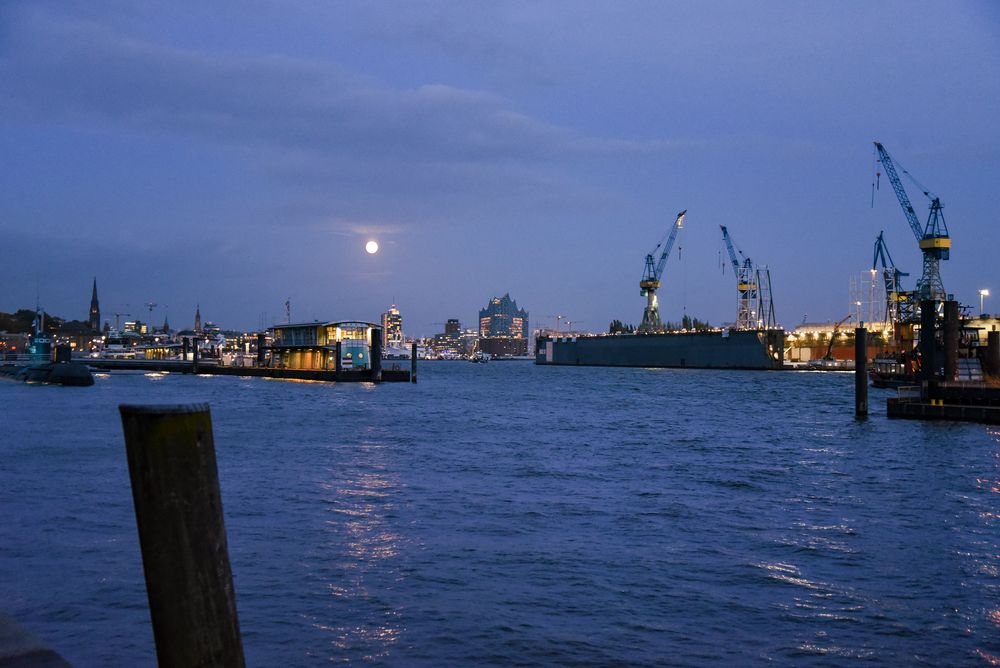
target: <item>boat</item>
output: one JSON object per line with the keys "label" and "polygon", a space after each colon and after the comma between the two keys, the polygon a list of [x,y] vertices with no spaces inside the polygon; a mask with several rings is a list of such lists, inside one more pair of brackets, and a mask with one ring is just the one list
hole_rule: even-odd
{"label": "boat", "polygon": [[726,369],[753,369],[770,370],[783,368],[784,333],[781,329],[758,330],[726,330],[661,332],[653,333],[624,333],[566,337],[543,335],[536,340],[535,361],[536,365],[556,365]]}
{"label": "boat", "polygon": [[90,386],[95,383],[90,370],[85,364],[71,361],[69,345],[56,349],[56,360],[52,361],[52,340],[44,330],[44,314],[39,310],[34,323],[34,330],[29,341],[28,353],[20,363],[5,364],[0,367],[0,377],[32,384],[51,384],[67,386]]}
{"label": "boat", "polygon": [[482,351],[477,351],[470,357],[470,361],[476,363],[488,363],[492,359],[490,354],[486,353]]}

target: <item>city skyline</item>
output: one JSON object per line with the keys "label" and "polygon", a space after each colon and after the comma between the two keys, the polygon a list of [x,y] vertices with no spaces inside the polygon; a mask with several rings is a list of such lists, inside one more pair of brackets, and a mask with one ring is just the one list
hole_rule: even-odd
{"label": "city skyline", "polygon": [[[851,277],[870,268],[873,242],[881,229],[911,288],[920,272],[920,254],[884,175],[872,206],[874,139],[942,200],[954,246],[941,270],[946,288],[964,303],[978,307],[981,289],[1000,290],[1000,274],[992,255],[1000,234],[993,222],[992,184],[1000,178],[1000,136],[992,121],[1000,110],[1000,11],[991,3],[850,5],[832,8],[788,4],[699,6],[506,3],[493,8],[444,3],[296,5],[259,1],[248,10],[234,3],[129,7],[7,3],[0,13],[6,36],[0,47],[0,126],[11,173],[0,188],[0,218],[8,256],[0,271],[2,312],[40,303],[53,313],[85,321],[91,279],[97,274],[104,318],[115,311],[146,315],[145,302],[165,303],[178,326],[200,305],[206,318],[243,330],[283,321],[289,299],[295,321],[349,317],[376,322],[388,303],[400,304],[414,335],[432,335],[451,316],[470,323],[484,296],[511,292],[535,314],[560,314],[589,330],[603,331],[612,319],[638,324],[644,303],[637,290],[643,261],[681,208],[690,211],[659,293],[663,319],[677,322],[684,314],[717,324],[735,320],[736,296],[717,226],[724,224],[746,255],[771,268],[778,321],[788,329],[803,321],[835,321],[849,310]],[[906,182],[919,219],[926,220],[927,206],[917,188]],[[556,325],[536,315],[533,326]]]}

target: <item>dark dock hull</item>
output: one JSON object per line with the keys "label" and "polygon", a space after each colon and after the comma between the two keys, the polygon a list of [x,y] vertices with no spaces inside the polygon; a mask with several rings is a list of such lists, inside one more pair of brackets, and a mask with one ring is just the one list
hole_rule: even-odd
{"label": "dark dock hull", "polygon": [[763,331],[696,332],[578,337],[540,337],[536,343],[535,363],[541,365],[600,366],[770,370],[783,368],[784,332],[780,330]]}

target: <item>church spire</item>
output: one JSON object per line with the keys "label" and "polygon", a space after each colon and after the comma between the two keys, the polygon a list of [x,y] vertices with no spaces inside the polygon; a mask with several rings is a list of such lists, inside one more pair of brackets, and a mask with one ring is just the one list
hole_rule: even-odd
{"label": "church spire", "polygon": [[198,333],[202,333],[202,326],[200,310],[200,304],[198,304],[196,308],[195,321],[194,331]]}
{"label": "church spire", "polygon": [[91,330],[98,331],[100,330],[101,319],[97,292],[96,277],[94,277],[93,282],[91,305],[89,310],[88,325]]}

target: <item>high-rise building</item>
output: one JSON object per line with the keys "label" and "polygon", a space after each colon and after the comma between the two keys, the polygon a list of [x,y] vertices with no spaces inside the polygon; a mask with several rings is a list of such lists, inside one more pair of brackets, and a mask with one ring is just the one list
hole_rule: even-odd
{"label": "high-rise building", "polygon": [[99,331],[101,326],[101,321],[96,282],[96,276],[93,281],[92,297],[89,312],[88,325],[91,330],[95,331]]}
{"label": "high-rise building", "polygon": [[445,325],[445,334],[458,336],[461,332],[461,328],[460,321],[457,319],[451,318],[453,319],[448,319]]}
{"label": "high-rise building", "polygon": [[509,293],[501,297],[492,298],[486,308],[479,312],[480,328],[480,350],[491,355],[500,356],[527,355],[528,313],[524,310],[518,308],[516,302],[510,298]]}
{"label": "high-rise building", "polygon": [[396,305],[392,304],[387,312],[383,313],[381,317],[383,337],[383,348],[387,349],[390,347],[402,347],[404,343],[402,324],[402,317]]}

